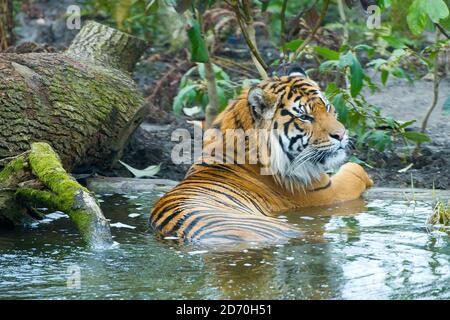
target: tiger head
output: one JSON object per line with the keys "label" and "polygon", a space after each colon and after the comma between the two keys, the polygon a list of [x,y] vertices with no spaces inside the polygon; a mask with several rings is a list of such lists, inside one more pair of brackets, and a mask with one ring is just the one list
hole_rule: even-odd
{"label": "tiger head", "polygon": [[249,90],[247,96],[247,102],[255,127],[267,129],[270,133],[269,145],[270,153],[270,169],[277,174],[281,181],[297,181],[307,185],[311,180],[319,178],[321,173],[337,167],[343,163],[346,158],[349,139],[345,127],[337,119],[337,113],[335,108],[325,97],[316,83],[305,75],[296,71],[287,76],[275,77],[260,83]]}

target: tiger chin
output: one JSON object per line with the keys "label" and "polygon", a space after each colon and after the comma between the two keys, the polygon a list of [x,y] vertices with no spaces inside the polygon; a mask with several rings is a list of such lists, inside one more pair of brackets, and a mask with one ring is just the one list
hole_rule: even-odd
{"label": "tiger chin", "polygon": [[[266,150],[255,163],[237,163],[233,153],[231,161],[217,162],[206,158],[192,166],[183,180],[157,202],[151,212],[149,222],[154,231],[162,237],[175,237],[185,242],[208,244],[225,244],[243,242],[263,242],[280,243],[303,235],[299,228],[274,218],[284,212],[306,207],[329,205],[359,198],[364,191],[372,186],[373,182],[359,164],[345,163],[349,141],[345,127],[338,121],[335,108],[325,97],[317,84],[302,72],[295,70],[286,75],[272,77],[249,89],[236,99],[230,102],[226,109],[218,116],[212,126],[224,138],[228,130],[254,131]],[[218,137],[206,139],[202,152],[208,154],[235,142]],[[245,139],[245,159],[249,159],[253,148],[249,143],[249,139]],[[338,172],[331,176],[327,172],[338,168]],[[217,145],[225,140],[225,146]],[[269,138],[261,139],[262,134]]]}

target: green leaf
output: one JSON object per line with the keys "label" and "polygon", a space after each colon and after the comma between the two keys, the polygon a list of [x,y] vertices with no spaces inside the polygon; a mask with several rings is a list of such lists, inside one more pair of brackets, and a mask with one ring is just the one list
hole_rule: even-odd
{"label": "green leaf", "polygon": [[427,15],[425,11],[423,10],[422,5],[422,1],[424,0],[414,0],[413,4],[409,7],[407,18],[407,22],[409,27],[413,34],[419,35],[420,34],[424,31],[427,21]]}
{"label": "green leaf", "polygon": [[386,36],[382,36],[382,39],[387,42],[388,45],[391,46],[396,49],[406,48],[407,47],[403,41],[397,37],[390,35]]}
{"label": "green leaf", "polygon": [[356,56],[353,55],[353,62],[351,66],[350,65],[351,75],[351,93],[352,97],[356,97],[360,92],[362,89],[363,85],[364,73],[361,65],[359,61]]}
{"label": "green leaf", "polygon": [[304,41],[305,40],[300,39],[297,39],[293,40],[284,44],[284,49],[288,51],[295,51],[301,46]]}
{"label": "green leaf", "polygon": [[387,145],[391,144],[391,139],[390,134],[389,136],[387,132],[380,130],[376,130],[370,134],[370,144],[372,145],[380,151],[384,151]]}
{"label": "green leaf", "polygon": [[269,6],[270,2],[270,0],[260,0],[261,4],[262,4],[261,7],[261,12],[266,12]]}
{"label": "green leaf", "polygon": [[[223,69],[218,66],[214,64],[213,65],[213,69],[216,80],[223,80],[230,81],[230,77],[229,76]],[[198,71],[200,78],[204,80],[206,79],[205,74],[205,66],[202,62],[201,64],[198,64]]]}
{"label": "green leaf", "polygon": [[372,166],[360,159],[353,155],[349,157],[348,161],[351,162],[356,163],[358,164],[367,166],[369,168],[373,169],[373,166]]}
{"label": "green leaf", "polygon": [[182,110],[186,105],[187,101],[195,99],[196,94],[197,94],[196,90],[198,86],[197,84],[193,84],[185,87],[180,90],[176,96],[173,101],[173,110],[175,114],[181,114]]}
{"label": "green leaf", "polygon": [[157,11],[159,7],[159,3],[158,0],[150,0],[145,9],[145,14],[152,13],[150,14],[155,14]]}
{"label": "green leaf", "polygon": [[332,70],[334,68],[339,66],[339,61],[337,60],[329,60],[324,62],[320,65],[319,70],[322,72]]}
{"label": "green leaf", "polygon": [[327,98],[331,100],[334,96],[338,93],[339,89],[337,86],[338,85],[334,82],[329,82],[325,91],[325,94]]}
{"label": "green leaf", "polygon": [[424,142],[430,142],[431,140],[429,136],[425,134],[417,132],[412,131],[408,131],[408,132],[403,133],[403,135],[405,138],[415,142],[423,143]]}
{"label": "green leaf", "polygon": [[331,60],[338,60],[340,56],[340,53],[334,50],[324,47],[316,46],[315,48],[314,46],[314,51],[321,56],[326,59]]}
{"label": "green leaf", "polygon": [[134,168],[123,162],[119,160],[119,162],[129,170],[135,177],[140,178],[147,177],[151,177],[155,176],[159,172],[161,168],[161,164],[157,165],[153,165],[141,170]]}
{"label": "green leaf", "polygon": [[344,98],[342,93],[338,94],[333,98],[333,104],[335,107],[338,114],[338,120],[347,125],[348,115],[348,109]]}
{"label": "green leaf", "polygon": [[387,124],[390,128],[395,129],[397,123],[396,122],[393,118],[389,117],[386,117],[385,120]]}
{"label": "green leaf", "polygon": [[439,23],[441,19],[444,19],[449,16],[449,10],[446,4],[443,0],[422,0],[422,5],[421,5],[428,16],[434,23]]}
{"label": "green leaf", "polygon": [[386,86],[387,81],[389,76],[389,71],[385,70],[382,70],[381,73],[381,81],[384,87],[385,86]]}
{"label": "green leaf", "polygon": [[407,128],[408,127],[415,123],[418,120],[411,120],[409,121],[408,121],[401,123],[400,128],[401,129]]}
{"label": "green leaf", "polygon": [[362,44],[361,44],[354,47],[354,50],[362,50],[367,52],[369,60],[370,59],[373,57],[375,50],[374,48],[368,45]]}
{"label": "green leaf", "polygon": [[200,26],[197,20],[191,18],[190,25],[187,31],[189,40],[191,45],[191,60],[194,62],[199,62],[204,63],[208,62],[208,53],[206,45],[201,32]]}
{"label": "green leaf", "polygon": [[407,21],[411,31],[416,35],[421,34],[424,30],[428,21],[427,17],[434,23],[438,23],[449,16],[449,10],[446,3],[442,0],[415,0],[410,7],[408,11]]}
{"label": "green leaf", "polygon": [[344,68],[353,64],[354,60],[354,56],[352,52],[350,51],[349,50],[346,54],[342,55],[341,56],[339,60],[339,67],[340,69],[344,69]]}
{"label": "green leaf", "polygon": [[224,89],[222,87],[218,86],[217,87],[217,94],[219,102],[219,112],[222,112],[225,108],[227,105],[227,100]]}
{"label": "green leaf", "polygon": [[382,10],[383,10],[390,7],[391,5],[391,0],[379,0],[377,1],[378,7],[379,5]]}

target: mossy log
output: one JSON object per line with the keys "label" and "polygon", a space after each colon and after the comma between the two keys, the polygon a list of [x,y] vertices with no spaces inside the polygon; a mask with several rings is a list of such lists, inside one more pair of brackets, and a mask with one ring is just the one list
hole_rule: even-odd
{"label": "mossy log", "polygon": [[0,225],[22,225],[31,219],[41,217],[36,207],[46,207],[67,213],[77,226],[84,239],[91,245],[100,246],[111,242],[109,226],[93,196],[66,173],[80,166],[108,169],[120,158],[125,143],[144,118],[143,98],[129,74],[147,46],[143,41],[95,22],[88,22],[65,53],[0,54]]}
{"label": "mossy log", "polygon": [[143,99],[131,77],[130,72],[147,46],[143,41],[116,30],[90,21],[80,32],[66,52],[58,53],[0,54],[0,159],[14,156],[29,150],[31,142],[46,141],[58,152],[65,168],[69,170],[79,166],[94,166],[98,168],[109,168],[120,158],[125,142],[144,118]]}
{"label": "mossy log", "polygon": [[[72,178],[63,168],[59,158],[48,143],[32,143],[30,151],[18,156],[9,162],[0,173],[0,216],[12,223],[23,223],[30,217],[40,218],[41,214],[37,208],[43,207],[53,210],[62,211],[67,214],[75,224],[86,243],[94,247],[107,247],[112,244],[112,240],[109,225],[102,212],[94,195]],[[13,207],[2,206],[1,201],[5,201]]]}

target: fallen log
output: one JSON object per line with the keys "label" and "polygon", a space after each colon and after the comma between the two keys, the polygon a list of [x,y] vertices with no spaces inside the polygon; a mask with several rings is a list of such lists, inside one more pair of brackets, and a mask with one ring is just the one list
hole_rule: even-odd
{"label": "fallen log", "polygon": [[86,242],[95,247],[108,245],[112,243],[108,222],[103,215],[93,195],[74,180],[66,173],[79,166],[92,166],[100,168],[111,168],[120,157],[125,143],[144,118],[143,98],[129,74],[147,46],[143,41],[113,29],[90,21],[79,33],[67,51],[63,53],[0,54],[0,227],[22,225],[31,219],[41,218],[42,214],[37,208],[44,207],[65,212],[74,222]]}
{"label": "fallen log", "polygon": [[[61,211],[67,214],[76,225],[86,243],[95,248],[101,248],[108,247],[112,244],[109,223],[104,216],[94,195],[82,186],[65,171],[61,164],[58,156],[47,143],[33,143],[29,152],[23,154],[10,161],[0,173],[0,215],[18,224],[24,224],[29,217],[42,218],[41,214],[37,208],[43,207],[55,211]],[[2,204],[2,200],[7,202]]]}
{"label": "fallen log", "polygon": [[144,117],[143,98],[130,76],[130,72],[146,47],[143,41],[113,29],[91,21],[83,28],[65,53],[0,54],[0,159],[17,155],[29,150],[30,143],[36,141],[47,141],[60,156],[65,168],[69,170],[79,166],[93,166],[101,168],[110,168],[120,158],[124,145],[132,132],[136,129]]}

